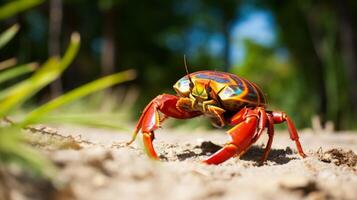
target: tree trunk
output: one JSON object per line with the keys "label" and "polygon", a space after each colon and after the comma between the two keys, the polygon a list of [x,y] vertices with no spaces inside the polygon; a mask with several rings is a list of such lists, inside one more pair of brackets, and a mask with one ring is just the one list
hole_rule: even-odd
{"label": "tree trunk", "polygon": [[319,102],[318,115],[320,116],[321,120],[321,126],[324,128],[327,120],[328,105],[327,100],[326,82],[325,80],[326,74],[325,76],[326,65],[324,68],[324,64],[326,64],[325,60],[325,56],[321,49],[321,42],[319,38],[320,37],[318,32],[320,32],[316,29],[317,25],[314,21],[312,16],[307,13],[305,13],[307,27],[309,31],[309,36],[310,36],[316,59],[317,62],[313,69],[310,70],[310,75],[314,76],[314,80],[319,98]]}
{"label": "tree trunk", "polygon": [[109,9],[102,12],[104,12],[103,20],[104,18],[103,25],[103,39],[102,48],[101,61],[102,73],[103,75],[107,75],[111,74],[115,72],[115,60],[114,31],[114,14],[113,9]]}
{"label": "tree trunk", "polygon": [[[49,56],[60,56],[60,46],[61,42],[60,38],[61,34],[62,16],[62,0],[50,0],[50,4],[49,31],[49,39],[48,46]],[[59,78],[53,82],[50,86],[51,94],[52,98],[56,97],[62,94],[63,91],[62,86],[62,82],[60,78]]]}
{"label": "tree trunk", "polygon": [[231,67],[230,57],[231,45],[230,29],[227,23],[225,23],[223,32],[224,38],[224,55],[224,62],[223,71],[228,72],[228,71]]}
{"label": "tree trunk", "polygon": [[348,89],[350,105],[351,105],[352,112],[357,110],[357,105],[356,107],[357,99],[357,94],[355,86],[357,85],[357,63],[355,42],[354,38],[355,34],[353,29],[350,5],[348,5],[347,1],[339,1],[335,3],[337,7],[339,17],[340,35],[341,47],[343,59],[348,80],[349,87]]}
{"label": "tree trunk", "polygon": [[224,62],[223,71],[228,72],[231,67],[230,55],[231,49],[231,37],[230,33],[231,31],[230,22],[229,20],[225,20],[223,24],[224,43]]}

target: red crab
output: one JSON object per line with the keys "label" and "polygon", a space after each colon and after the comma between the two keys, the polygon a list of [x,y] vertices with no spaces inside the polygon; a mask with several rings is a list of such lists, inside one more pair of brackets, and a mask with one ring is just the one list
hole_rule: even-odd
{"label": "red crab", "polygon": [[240,156],[246,152],[250,147],[262,134],[266,127],[269,138],[261,160],[262,164],[267,158],[272,144],[274,133],[274,124],[286,122],[290,134],[290,138],[295,141],[298,152],[302,157],[306,157],[300,144],[298,134],[291,119],[283,112],[270,111],[266,110],[266,99],[260,88],[255,84],[247,80],[230,73],[206,70],[208,71],[199,71],[186,75],[175,83],[173,87],[176,91],[178,95],[162,94],[153,99],[146,107],[143,112],[136,125],[132,139],[126,144],[130,145],[135,140],[137,133],[141,130],[143,137],[144,145],[149,156],[154,159],[159,159],[154,149],[152,142],[154,139],[154,131],[159,128],[161,124],[167,117],[171,117],[179,119],[187,119],[203,115],[209,118],[214,126],[221,127],[228,125],[233,127],[227,132],[231,140],[227,143],[218,151],[202,162],[209,164],[219,164],[236,155]]}

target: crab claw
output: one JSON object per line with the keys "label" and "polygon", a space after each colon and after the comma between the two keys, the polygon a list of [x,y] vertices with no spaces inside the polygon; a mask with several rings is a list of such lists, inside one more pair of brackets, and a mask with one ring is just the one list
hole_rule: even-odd
{"label": "crab claw", "polygon": [[139,119],[134,131],[132,138],[127,144],[128,145],[135,141],[137,134],[141,130],[143,137],[143,141],[146,152],[150,158],[158,160],[159,158],[156,152],[152,143],[155,137],[154,132],[157,128],[158,129],[165,118],[170,117],[181,119],[185,119],[195,117],[201,114],[198,112],[189,112],[183,111],[177,108],[177,102],[180,98],[178,96],[166,94],[162,94],[153,99],[146,107],[143,112]]}
{"label": "crab claw", "polygon": [[158,157],[156,152],[153,146],[153,143],[152,142],[154,138],[154,133],[152,132],[146,133],[148,132],[144,132],[143,135],[143,141],[145,148],[146,151],[149,157],[155,160],[159,160],[159,157]]}

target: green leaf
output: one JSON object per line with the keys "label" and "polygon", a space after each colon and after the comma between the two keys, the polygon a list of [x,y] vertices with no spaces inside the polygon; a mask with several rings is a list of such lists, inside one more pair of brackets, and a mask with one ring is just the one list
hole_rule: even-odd
{"label": "green leaf", "polygon": [[51,58],[41,67],[29,78],[3,91],[0,91],[0,117],[2,117],[9,112],[16,106],[21,105],[24,101],[28,99],[42,88],[53,81],[61,75],[61,74],[68,66],[71,63],[78,51],[80,42],[80,38],[78,33],[74,33],[71,38],[71,42],[62,60],[60,60],[57,58]]}
{"label": "green leaf", "polygon": [[136,75],[134,70],[129,70],[111,75],[105,77],[91,82],[73,90],[39,107],[30,113],[26,117],[21,124],[23,126],[40,121],[43,116],[44,118],[46,114],[55,109],[68,103],[87,95],[114,85],[120,83],[134,79]]}
{"label": "green leaf", "polygon": [[18,13],[28,9],[37,5],[38,5],[45,1],[43,0],[18,0],[14,1],[11,1],[8,3],[0,7],[0,20],[2,20],[10,17],[17,14]]}
{"label": "green leaf", "polygon": [[11,87],[0,92],[0,117],[4,116],[12,109],[16,106],[20,105],[34,94],[40,89],[46,85],[51,82],[60,75],[59,65],[59,61],[55,58],[51,58],[42,66],[40,70],[31,77]]}
{"label": "green leaf", "polygon": [[[1,32],[0,39],[0,49],[4,46],[15,36],[19,29],[19,25],[17,24],[16,24],[12,26],[2,33]],[[1,14],[1,9],[0,12]]]}
{"label": "green leaf", "polygon": [[7,70],[2,72],[0,72],[0,84],[7,81],[17,77],[34,71],[37,67],[37,63],[30,63],[28,64],[20,65]]}
{"label": "green leaf", "polygon": [[0,62],[0,71],[4,70],[5,69],[9,68],[16,65],[17,61],[17,59],[15,58],[11,58]]}
{"label": "green leaf", "polygon": [[63,70],[68,67],[75,57],[76,56],[80,46],[80,37],[79,33],[76,32],[71,35],[71,40],[70,45],[67,50],[61,61],[60,66],[61,69]]}
{"label": "green leaf", "polygon": [[55,172],[55,168],[52,163],[39,153],[25,143],[21,133],[21,129],[14,127],[2,127],[0,130],[0,163],[10,163],[12,162],[19,163],[23,166],[30,169],[34,172],[38,174],[43,175],[47,177],[53,177]]}

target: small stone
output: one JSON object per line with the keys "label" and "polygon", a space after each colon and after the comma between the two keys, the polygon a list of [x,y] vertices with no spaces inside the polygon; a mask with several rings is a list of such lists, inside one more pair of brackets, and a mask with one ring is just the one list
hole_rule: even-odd
{"label": "small stone", "polygon": [[299,191],[303,192],[304,195],[310,194],[312,192],[317,191],[317,187],[316,182],[312,181],[312,180],[302,176],[285,176],[280,182],[280,186],[281,188],[293,191]]}
{"label": "small stone", "polygon": [[102,175],[98,174],[100,175],[95,175],[92,181],[92,182],[95,187],[100,187],[104,185],[106,181],[106,177]]}
{"label": "small stone", "polygon": [[326,200],[327,198],[325,193],[321,192],[311,192],[306,198],[306,200]]}

